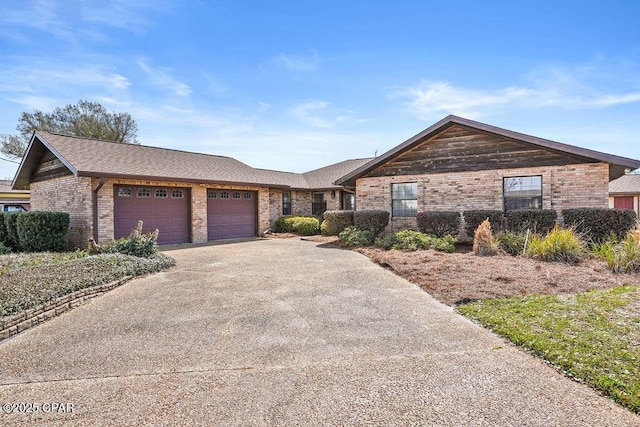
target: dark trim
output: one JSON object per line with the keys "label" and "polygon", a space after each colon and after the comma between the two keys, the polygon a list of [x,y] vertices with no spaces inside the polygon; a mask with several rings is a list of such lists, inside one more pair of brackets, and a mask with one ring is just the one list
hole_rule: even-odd
{"label": "dark trim", "polygon": [[578,147],[513,131],[452,115],[449,115],[411,138],[362,166],[335,181],[335,185],[356,185],[354,181],[403,152],[414,147],[435,134],[442,131],[455,124],[466,126],[482,131],[529,143],[549,149],[581,156],[602,162],[634,169],[640,168],[640,161],[624,157],[618,156]]}
{"label": "dark trim", "polygon": [[92,191],[92,203],[93,213],[92,211],[93,219],[93,238],[95,242],[98,242],[98,233],[99,235],[98,224],[99,219],[98,210],[98,192],[103,186],[105,182],[104,178],[99,178],[99,183],[97,187]]}

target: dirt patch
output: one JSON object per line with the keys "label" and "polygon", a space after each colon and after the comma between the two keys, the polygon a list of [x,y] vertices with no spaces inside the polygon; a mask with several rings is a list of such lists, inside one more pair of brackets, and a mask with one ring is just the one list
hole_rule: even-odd
{"label": "dirt patch", "polygon": [[537,261],[528,258],[499,255],[491,257],[478,257],[470,253],[458,253],[448,254],[430,250],[424,251],[406,252],[394,250],[386,251],[375,248],[358,248],[357,251],[369,257],[373,261],[418,285],[439,300],[450,305],[482,299],[529,294],[550,294],[573,293],[599,289],[606,289],[616,286],[640,283],[640,274],[613,274],[602,261],[594,259],[586,259],[575,265]]}

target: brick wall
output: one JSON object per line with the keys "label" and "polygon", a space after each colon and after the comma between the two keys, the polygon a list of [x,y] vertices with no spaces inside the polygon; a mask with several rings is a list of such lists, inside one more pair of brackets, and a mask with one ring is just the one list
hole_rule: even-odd
{"label": "brick wall", "polygon": [[37,182],[31,183],[31,210],[36,211],[53,211],[70,213],[70,226],[68,238],[70,248],[80,247],[85,248],[87,244],[87,239],[93,235],[92,220],[92,182],[90,178],[78,178],[70,175]]}
{"label": "brick wall", "polygon": [[[357,182],[356,206],[358,210],[369,209],[380,209],[391,211],[391,183],[418,182],[418,211],[427,211],[444,210],[461,211],[475,209],[503,210],[503,177],[541,175],[543,184],[543,208],[548,209],[552,208],[557,210],[560,217],[561,209],[579,207],[608,207],[608,163],[592,163],[559,166],[462,172],[452,173],[360,178]],[[408,228],[417,229],[415,218],[392,218],[387,231],[396,231]]]}

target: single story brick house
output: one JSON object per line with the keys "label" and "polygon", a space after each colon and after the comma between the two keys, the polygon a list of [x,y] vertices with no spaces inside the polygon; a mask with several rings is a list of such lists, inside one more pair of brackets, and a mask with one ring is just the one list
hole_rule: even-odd
{"label": "single story brick house", "polygon": [[640,174],[627,174],[617,179],[614,180],[609,183],[609,207],[614,208],[634,210],[640,217]]}
{"label": "single story brick house", "polygon": [[349,160],[301,174],[253,168],[233,158],[138,145],[101,141],[35,131],[13,183],[14,188],[31,190],[32,210],[69,212],[71,221],[69,239],[72,246],[85,247],[89,236],[101,242],[128,235],[141,218],[144,222],[144,231],[160,230],[159,243],[198,243],[221,239],[256,236],[273,227],[275,220],[283,215],[316,214],[325,210],[354,209],[354,193],[332,183],[337,179],[371,159]]}
{"label": "single story brick house", "polygon": [[90,236],[100,242],[127,235],[140,218],[144,221],[145,231],[160,230],[159,243],[196,243],[228,238],[256,236],[273,227],[275,220],[285,214],[316,214],[325,210],[346,209],[385,209],[392,213],[390,231],[416,227],[415,215],[418,211],[441,210],[540,208],[605,207],[609,205],[609,182],[625,174],[625,170],[640,168],[639,161],[585,149],[514,132],[455,116],[449,116],[377,158],[348,160],[301,174],[253,168],[233,158],[139,145],[125,144],[35,132],[13,182],[13,189],[31,189],[31,209],[68,212],[71,218],[70,245],[83,248]]}
{"label": "single story brick house", "polygon": [[448,116],[394,148],[338,179],[336,183],[356,193],[357,209],[383,209],[391,212],[391,226],[386,230],[416,229],[416,213],[420,211],[460,211],[477,209],[504,210],[523,208],[556,209],[561,218],[561,209],[579,207],[609,207],[609,182],[624,175],[626,170],[640,168],[640,161],[577,147],[515,132],[455,116]]}

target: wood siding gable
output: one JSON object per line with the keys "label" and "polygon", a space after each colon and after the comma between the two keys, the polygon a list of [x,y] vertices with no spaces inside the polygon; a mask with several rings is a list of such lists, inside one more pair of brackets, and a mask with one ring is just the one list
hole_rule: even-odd
{"label": "wood siding gable", "polygon": [[32,177],[30,182],[36,182],[74,174],[63,164],[64,163],[49,151],[48,150],[41,160]]}
{"label": "wood siding gable", "polygon": [[596,163],[594,159],[542,147],[526,142],[483,131],[459,124],[452,124],[410,149],[396,156],[365,175],[367,177],[427,174],[504,169],[523,168],[537,166],[553,166],[569,164]]}

